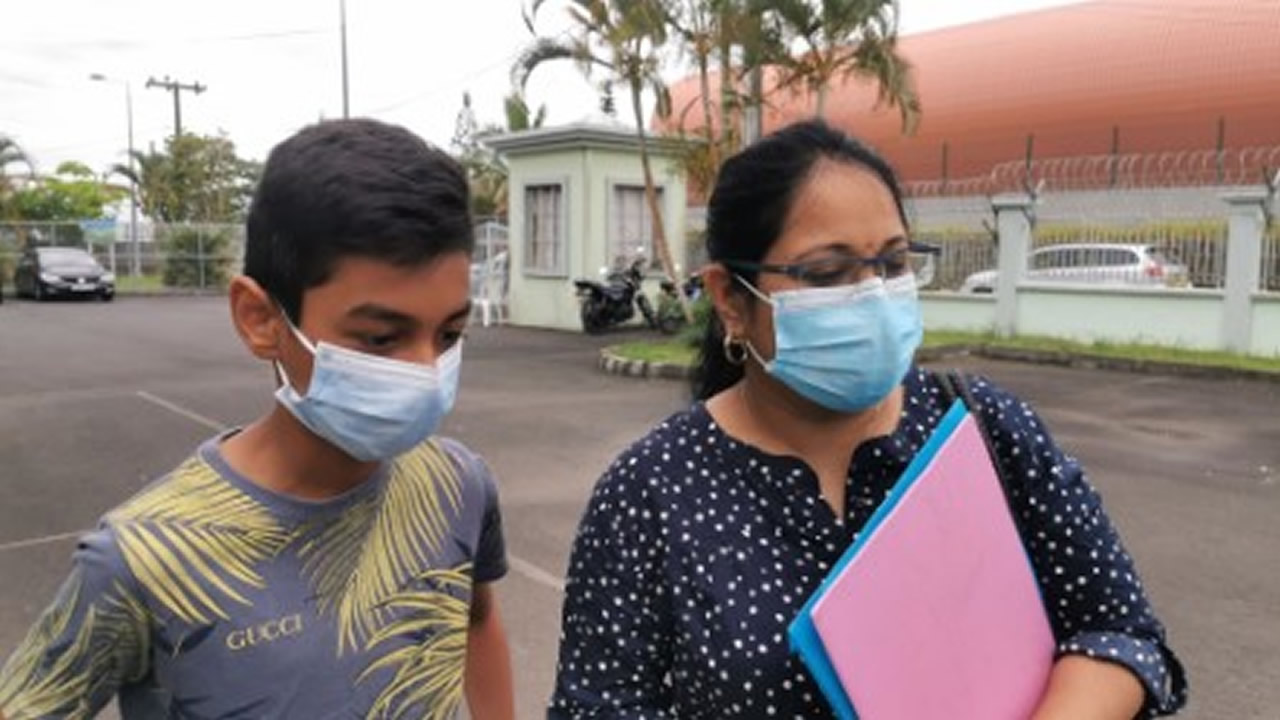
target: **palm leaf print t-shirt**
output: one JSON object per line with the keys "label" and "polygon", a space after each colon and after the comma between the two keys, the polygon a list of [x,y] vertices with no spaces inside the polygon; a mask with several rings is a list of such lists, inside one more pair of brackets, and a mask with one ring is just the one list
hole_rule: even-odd
{"label": "palm leaf print t-shirt", "polygon": [[435,438],[383,465],[370,480],[332,500],[306,501],[273,493],[236,474],[221,455],[218,444],[225,436],[212,439],[170,474],[106,515],[98,528],[81,539],[71,573],[56,597],[0,672],[0,713],[8,720],[91,717],[117,694],[126,720],[161,718],[452,718],[460,705],[472,587],[504,576],[506,563],[495,481],[483,461],[457,442]]}

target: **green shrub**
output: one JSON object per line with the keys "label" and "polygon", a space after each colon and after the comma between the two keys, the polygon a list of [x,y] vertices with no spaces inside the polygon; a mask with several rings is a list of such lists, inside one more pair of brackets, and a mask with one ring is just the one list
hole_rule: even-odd
{"label": "green shrub", "polygon": [[682,344],[696,348],[700,346],[708,325],[712,320],[715,314],[713,306],[708,295],[703,294],[694,301],[691,306],[693,321],[681,330],[677,340]]}
{"label": "green shrub", "polygon": [[162,276],[164,286],[197,288],[222,287],[228,283],[231,273],[232,259],[229,253],[231,242],[231,232],[225,229],[214,230],[192,227],[174,227],[161,240],[164,256]]}

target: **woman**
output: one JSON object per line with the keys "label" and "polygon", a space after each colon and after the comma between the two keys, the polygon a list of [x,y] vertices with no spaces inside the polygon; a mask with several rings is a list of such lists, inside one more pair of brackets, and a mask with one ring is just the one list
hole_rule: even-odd
{"label": "woman", "polygon": [[[922,334],[901,192],[891,169],[868,148],[815,120],[784,128],[726,162],[709,203],[707,289],[717,311],[703,344],[693,407],[668,419],[621,455],[600,479],[576,538],[569,570],[557,682],[549,713],[550,718],[827,718],[833,715],[805,668],[787,647],[787,626],[850,544],[948,408],[938,378],[911,365]],[[971,384],[1025,528],[1023,538],[1036,570],[1060,651],[1035,719],[1126,718],[1173,713],[1186,701],[1181,671],[1137,579],[1135,570],[1079,465],[1056,446],[1033,411],[1008,393],[980,379]]]}

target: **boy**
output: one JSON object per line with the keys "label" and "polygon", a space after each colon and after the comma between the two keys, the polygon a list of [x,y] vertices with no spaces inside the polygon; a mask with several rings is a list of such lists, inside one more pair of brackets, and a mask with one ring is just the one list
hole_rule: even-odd
{"label": "boy", "polygon": [[514,717],[509,654],[491,584],[507,571],[495,484],[484,463],[460,444],[432,435],[454,401],[468,300],[469,258],[473,243],[465,175],[453,160],[401,128],[369,120],[342,120],[308,126],[272,150],[250,209],[244,273],[232,281],[229,294],[232,321],[247,349],[277,371],[276,404],[257,422],[210,439],[172,473],[106,515],[98,530],[81,539],[70,578],[0,674],[0,718],[91,717],[116,694],[126,718],[314,718],[453,717],[464,696],[476,720]]}

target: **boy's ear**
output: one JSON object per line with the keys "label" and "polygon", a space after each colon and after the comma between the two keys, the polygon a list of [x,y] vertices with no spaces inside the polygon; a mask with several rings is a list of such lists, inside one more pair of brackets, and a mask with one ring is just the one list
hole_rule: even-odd
{"label": "boy's ear", "polygon": [[280,345],[284,332],[282,311],[266,292],[251,278],[241,275],[232,279],[229,288],[229,300],[232,323],[248,350],[257,358],[274,361],[280,359]]}
{"label": "boy's ear", "polygon": [[741,292],[735,292],[733,274],[721,264],[716,263],[708,266],[703,272],[703,282],[727,335],[731,337],[742,337],[746,331],[748,315],[747,304]]}

